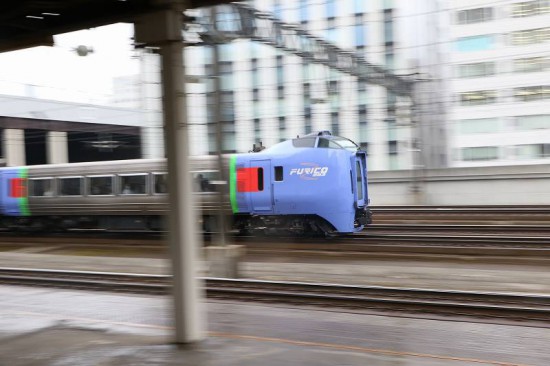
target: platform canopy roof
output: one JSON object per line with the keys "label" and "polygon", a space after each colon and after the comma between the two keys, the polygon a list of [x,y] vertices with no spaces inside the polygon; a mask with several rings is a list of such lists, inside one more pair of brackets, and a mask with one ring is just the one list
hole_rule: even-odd
{"label": "platform canopy roof", "polygon": [[[0,5],[0,52],[8,51],[42,45],[53,45],[53,35],[116,23],[121,22],[132,22],[138,16],[166,8],[178,0],[1,0]],[[182,2],[189,9],[232,2],[228,0],[188,0]]]}

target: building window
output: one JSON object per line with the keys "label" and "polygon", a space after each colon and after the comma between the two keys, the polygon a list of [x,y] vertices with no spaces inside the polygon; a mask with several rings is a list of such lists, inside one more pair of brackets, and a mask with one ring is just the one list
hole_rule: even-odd
{"label": "building window", "polygon": [[458,11],[456,14],[456,20],[458,24],[470,24],[484,22],[493,20],[493,8],[489,7],[484,8],[480,8]]}
{"label": "building window", "polygon": [[457,51],[462,52],[469,52],[487,50],[493,48],[494,42],[495,39],[493,35],[481,35],[479,36],[466,37],[458,38],[455,42],[455,46]]}
{"label": "building window", "polygon": [[393,43],[394,38],[393,37],[393,20],[392,9],[385,9],[384,12],[384,39],[386,43]]}
{"label": "building window", "polygon": [[550,69],[550,57],[531,57],[529,58],[523,58],[514,60],[514,72],[539,72],[544,71]]}
{"label": "building window", "polygon": [[390,155],[394,155],[398,154],[398,142],[394,140],[392,141],[388,141],[388,151]]}
{"label": "building window", "polygon": [[546,158],[550,158],[550,144],[532,144],[528,145],[516,145],[516,157],[521,159]]}
{"label": "building window", "polygon": [[358,108],[358,119],[360,124],[365,123],[366,125],[367,121],[367,110],[366,105],[359,105]]}
{"label": "building window", "polygon": [[335,18],[337,9],[336,6],[336,0],[326,0],[326,17],[329,18]]}
{"label": "building window", "polygon": [[220,94],[220,100],[219,100],[221,112],[221,121],[234,121],[235,119],[234,112],[235,114],[234,103],[234,95],[232,91],[222,91]]}
{"label": "building window", "polygon": [[479,105],[490,104],[496,102],[496,92],[493,90],[484,90],[480,91],[474,91],[461,93],[459,94],[460,98],[460,104],[464,106]]}
{"label": "building window", "polygon": [[254,137],[255,141],[258,141],[260,139],[261,131],[260,119],[259,118],[255,118],[253,122],[254,126]]}
{"label": "building window", "polygon": [[512,4],[512,17],[525,17],[534,16],[550,12],[550,2],[547,0],[536,0],[530,1],[516,3]]}
{"label": "building window", "polygon": [[273,13],[277,19],[282,19],[282,7],[280,3],[276,0],[273,5]]}
{"label": "building window", "polygon": [[336,44],[337,43],[339,39],[338,28],[334,27],[327,28],[325,38],[328,42]]}
{"label": "building window", "polygon": [[331,131],[333,135],[339,135],[339,113],[337,112],[332,112],[331,115]]}
{"label": "building window", "polygon": [[283,57],[282,55],[278,55],[276,58],[277,85],[278,84],[280,85],[284,83],[284,74]]}
{"label": "building window", "polygon": [[495,146],[483,146],[479,147],[469,147],[461,149],[462,161],[478,161],[497,160],[499,157],[499,147]]}
{"label": "building window", "polygon": [[541,28],[526,30],[512,32],[510,33],[511,45],[517,46],[535,44],[546,42],[550,40],[550,26],[545,28]]}
{"label": "building window", "polygon": [[278,117],[279,135],[279,141],[283,142],[286,138],[286,121],[284,116],[280,116],[282,117]]}
{"label": "building window", "polygon": [[284,87],[283,85],[279,85],[277,88],[277,93],[278,99],[283,99],[284,97]]}
{"label": "building window", "polygon": [[353,0],[353,8],[355,13],[358,14],[366,13],[367,11],[367,9],[368,1],[364,0]]}
{"label": "building window", "polygon": [[480,119],[466,119],[458,121],[458,132],[461,134],[494,133],[499,132],[500,128],[500,122],[498,118],[484,118]]}
{"label": "building window", "polygon": [[235,139],[236,134],[234,121],[222,121],[222,147],[223,145],[222,153],[232,153],[236,152],[236,137]]}
{"label": "building window", "polygon": [[239,24],[239,20],[238,16],[230,7],[224,6],[219,6],[216,14],[215,25],[216,29],[223,32],[233,32],[237,31],[237,25]]}
{"label": "building window", "polygon": [[541,100],[550,98],[550,85],[546,86],[537,86],[517,88],[514,89],[514,95],[517,101],[530,101]]}
{"label": "building window", "polygon": [[460,78],[482,77],[486,76],[490,76],[495,74],[495,62],[479,62],[481,63],[464,64],[458,66],[458,74]]}
{"label": "building window", "polygon": [[232,62],[222,61],[224,62],[219,62],[219,68],[220,86],[222,90],[230,90],[234,89],[233,80],[233,67]]}
{"label": "building window", "polygon": [[367,37],[366,30],[367,32],[367,27],[365,23],[363,14],[355,14],[354,21],[353,29],[355,36],[355,46],[358,47],[362,47],[367,45]]}
{"label": "building window", "polygon": [[[309,113],[304,113],[304,121],[305,133],[308,134],[312,132],[312,117],[311,112],[309,109]],[[303,111],[306,112],[308,111]]]}
{"label": "building window", "polygon": [[309,18],[308,13],[308,4],[309,0],[300,0],[299,5],[299,18],[302,25],[304,25],[304,22],[307,26],[307,22]]}
{"label": "building window", "polygon": [[366,34],[366,26],[363,24],[357,24],[354,26],[355,40],[355,46],[358,47],[363,47],[367,44],[366,39],[367,39]]}
{"label": "building window", "polygon": [[539,115],[519,116],[515,117],[515,124],[517,129],[520,130],[546,129],[550,129],[550,113],[545,115]]}
{"label": "building window", "polygon": [[387,69],[392,70],[394,69],[394,54],[392,53],[386,53],[385,56],[385,64]]}

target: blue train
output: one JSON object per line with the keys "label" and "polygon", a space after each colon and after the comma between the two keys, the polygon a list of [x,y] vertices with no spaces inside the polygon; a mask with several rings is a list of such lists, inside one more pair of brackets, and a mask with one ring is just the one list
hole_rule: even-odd
{"label": "blue train", "polygon": [[[191,174],[195,184],[195,202],[198,215],[205,231],[215,231],[216,216],[220,209],[230,217],[233,229],[249,233],[281,232],[302,235],[320,234],[328,235],[358,232],[371,222],[367,180],[366,153],[350,140],[324,131],[282,142],[262,151],[224,156],[223,161],[225,183],[217,169],[217,156],[191,157]],[[168,195],[166,163],[163,159],[112,161],[0,168],[0,226],[12,230],[33,230],[37,231],[79,229],[125,230],[164,230],[163,216],[168,214]]]}

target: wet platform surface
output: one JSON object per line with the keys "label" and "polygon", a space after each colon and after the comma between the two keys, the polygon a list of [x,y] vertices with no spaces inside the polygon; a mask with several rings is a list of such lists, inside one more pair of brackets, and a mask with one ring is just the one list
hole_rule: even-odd
{"label": "wet platform surface", "polygon": [[[260,366],[291,365],[315,366],[334,365],[403,366],[462,365],[550,365],[550,328],[528,326],[520,323],[506,325],[455,319],[432,319],[371,313],[237,302],[207,301],[202,307],[207,317],[208,331],[206,339],[190,347],[181,348],[173,344],[171,298],[163,296],[147,296],[0,285],[0,366],[50,366],[194,365],[256,365]],[[249,258],[240,265],[241,278],[303,281],[445,289],[520,292],[550,294],[550,274],[546,267],[536,267],[459,262],[421,261],[327,261],[319,262],[284,258],[265,260],[253,260]],[[28,253],[2,252],[0,256],[0,267],[10,267],[164,274],[169,273],[169,262],[161,259],[67,256]],[[202,263],[203,274],[207,275],[207,265]]]}
{"label": "wet platform surface", "polygon": [[179,365],[184,366],[227,365],[276,366],[280,365],[327,366],[344,365],[395,366],[536,365],[545,366],[550,364],[548,349],[550,342],[550,329],[511,325],[502,325],[446,320],[435,320],[345,312],[277,305],[214,301],[209,301],[202,306],[208,320],[208,332],[205,340],[188,347],[178,347],[172,343],[171,302],[167,296],[148,296],[11,286],[0,286],[0,366],[74,366]]}

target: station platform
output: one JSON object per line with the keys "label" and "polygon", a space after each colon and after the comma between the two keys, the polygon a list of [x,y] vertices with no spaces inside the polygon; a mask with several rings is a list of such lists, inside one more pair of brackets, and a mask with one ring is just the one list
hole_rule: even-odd
{"label": "station platform", "polygon": [[547,351],[550,329],[511,325],[379,315],[349,311],[333,311],[315,308],[223,301],[206,301],[202,307],[208,327],[204,340],[187,346],[179,346],[173,343],[173,330],[171,326],[171,302],[167,296],[149,296],[11,286],[0,286],[0,366],[212,366],[216,365],[239,366],[395,366],[449,366],[494,365],[504,366],[521,365],[547,366],[550,362],[550,355]]}
{"label": "station platform", "polygon": [[[173,344],[172,305],[169,296],[148,296],[32,287],[0,286],[0,366],[74,366],[179,365],[183,366],[238,365],[274,366],[279,365],[327,366],[346,365],[391,366],[550,365],[550,355],[547,350],[550,337],[550,328],[448,319],[421,318],[346,310],[333,311],[316,307],[300,307],[289,305],[261,304],[214,300],[205,300],[202,309],[207,321],[205,340],[186,346]],[[284,258],[265,260],[246,258],[240,265],[240,277],[245,278],[451,289],[541,293],[550,294],[550,276],[546,268],[461,262],[445,263],[441,262],[371,261],[343,262],[335,261],[315,262]],[[30,253],[4,252],[0,255],[0,267],[68,269],[110,272],[147,273],[169,274],[169,262],[164,259],[69,256]],[[207,276],[208,265],[204,264],[203,271]]]}

